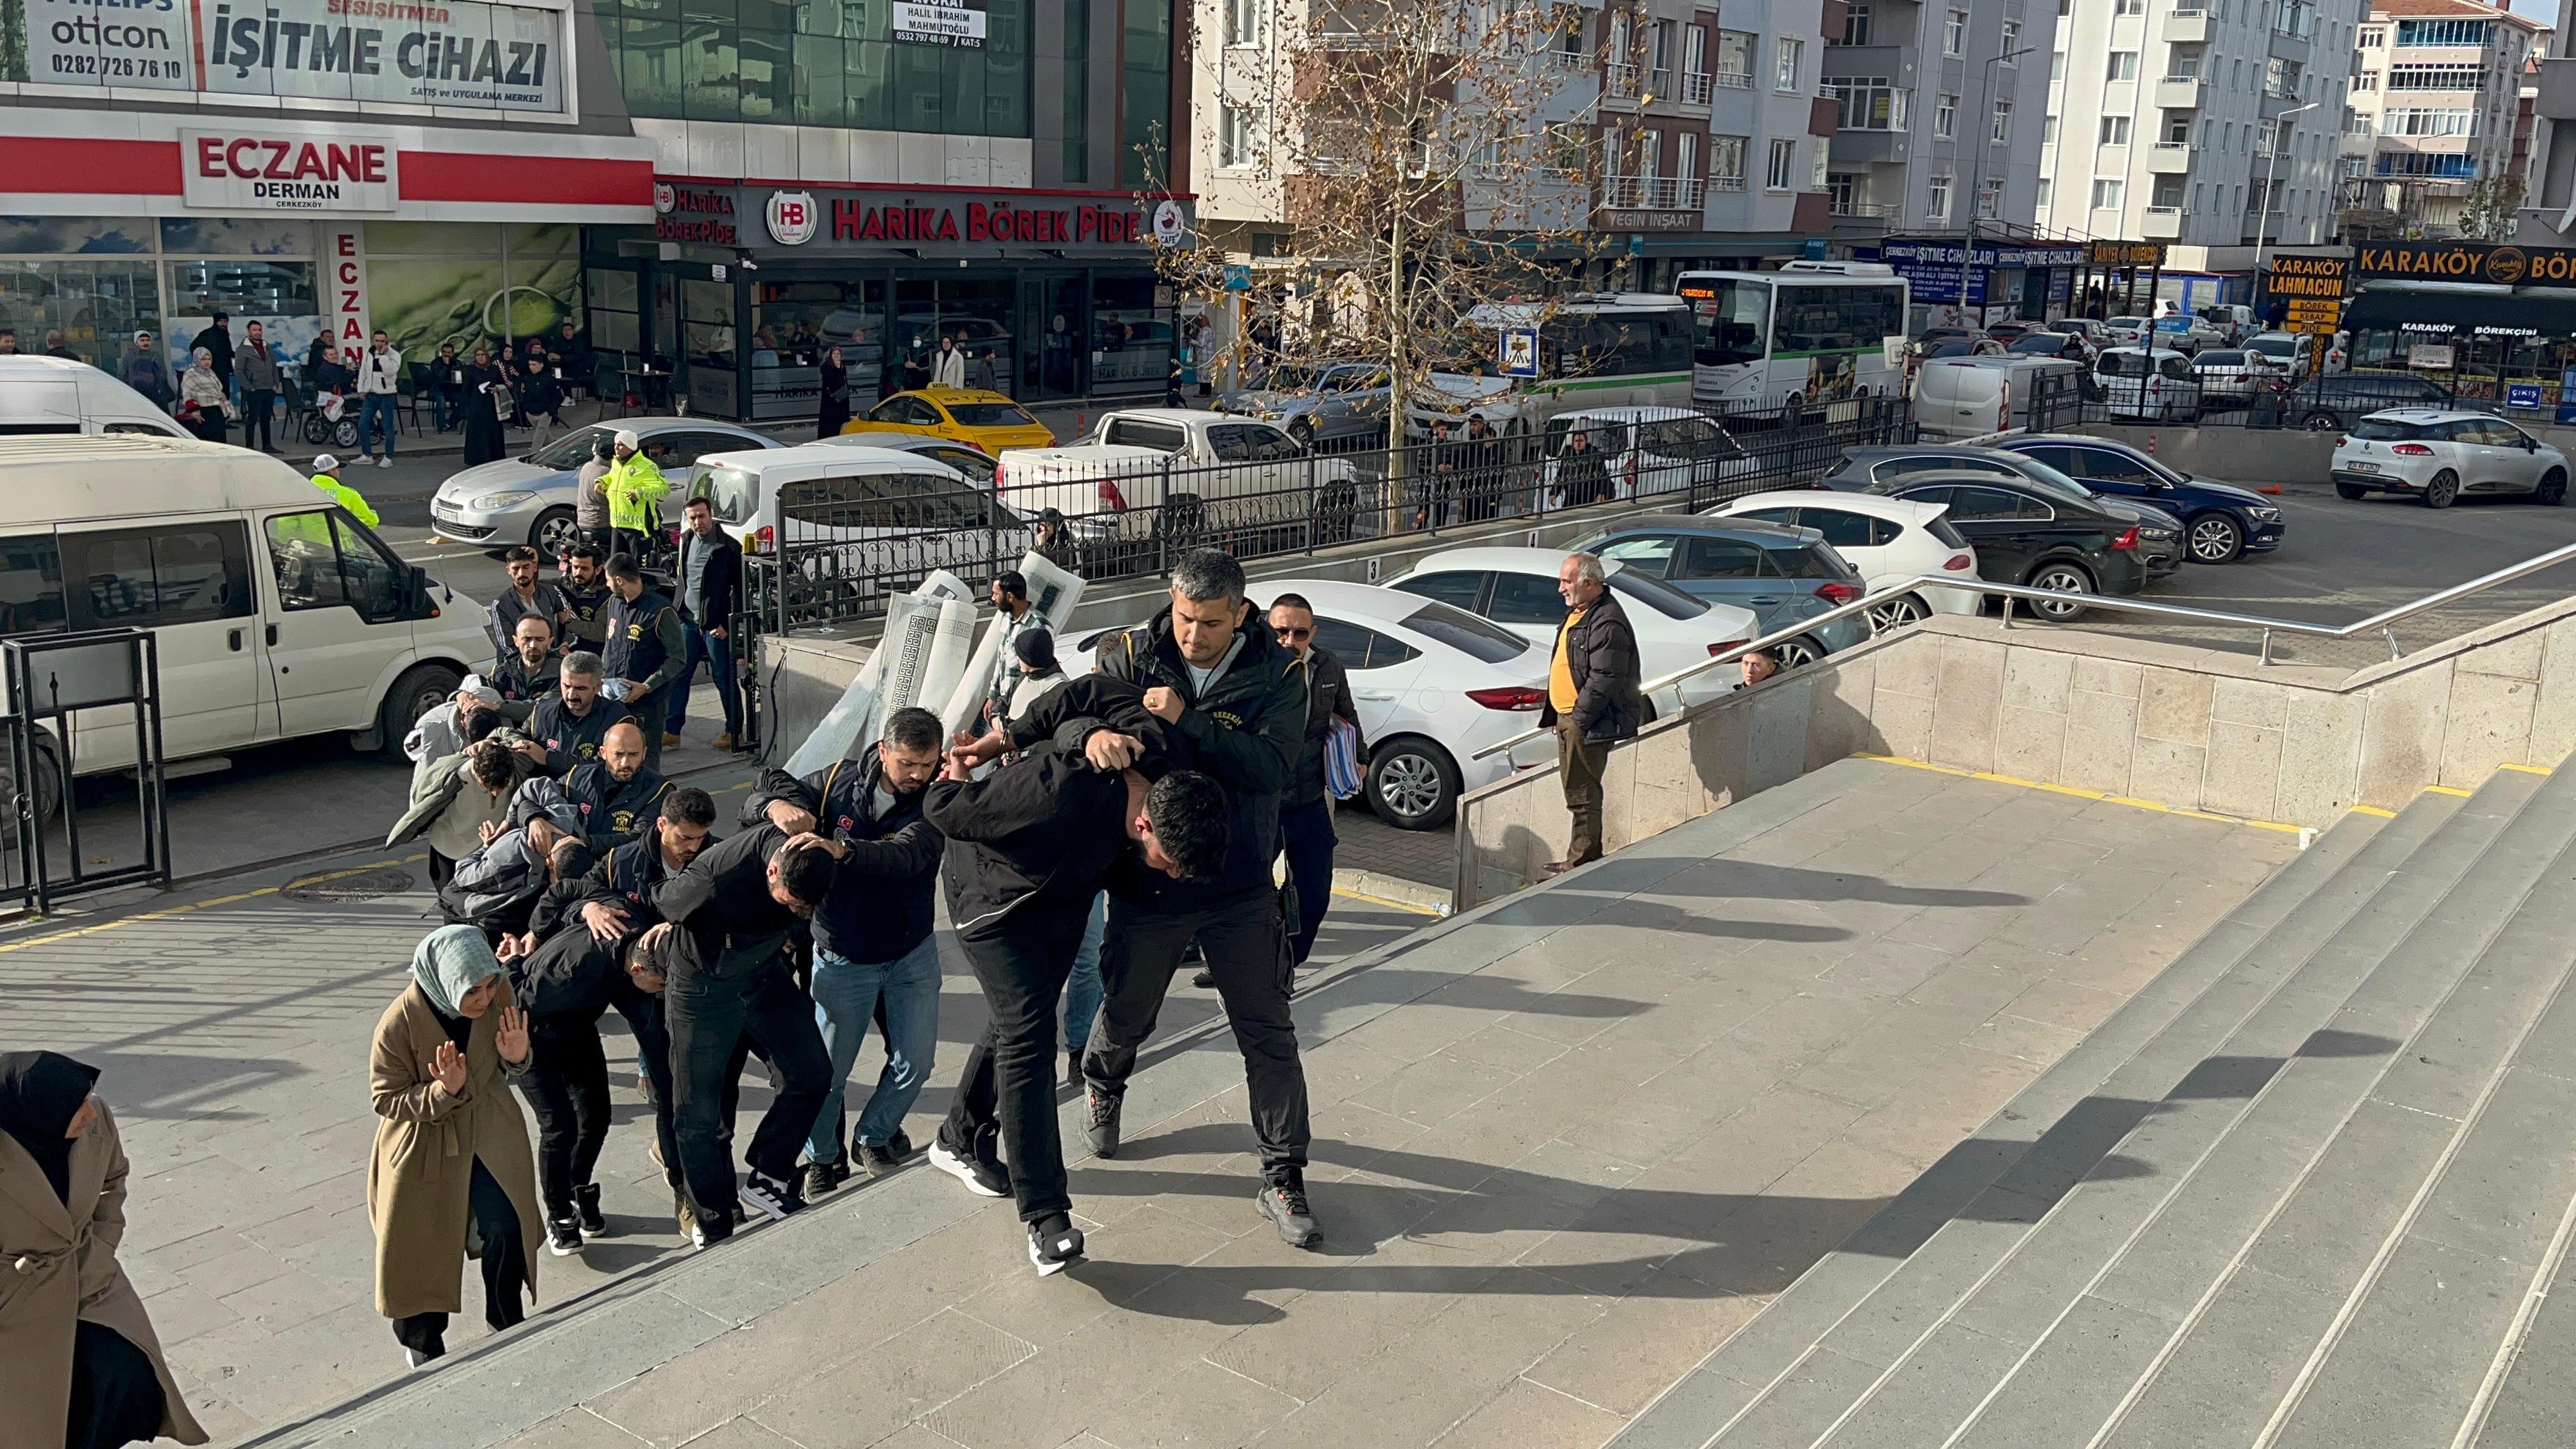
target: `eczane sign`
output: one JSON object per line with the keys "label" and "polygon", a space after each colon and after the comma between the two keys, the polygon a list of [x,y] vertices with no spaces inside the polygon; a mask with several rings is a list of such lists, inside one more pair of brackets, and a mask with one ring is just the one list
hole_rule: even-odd
{"label": "eczane sign", "polygon": [[351,129],[321,136],[234,130],[182,130],[183,201],[188,207],[231,211],[346,212],[394,212],[398,197],[398,156],[391,133]]}

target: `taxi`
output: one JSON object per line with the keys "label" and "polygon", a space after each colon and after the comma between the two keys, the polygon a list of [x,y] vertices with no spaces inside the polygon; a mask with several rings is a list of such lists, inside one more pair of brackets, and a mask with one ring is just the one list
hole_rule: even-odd
{"label": "taxi", "polygon": [[1056,440],[1051,431],[1007,395],[987,390],[934,387],[892,394],[865,414],[847,423],[841,431],[844,435],[890,432],[938,437],[964,443],[992,455],[1008,448],[1052,446]]}

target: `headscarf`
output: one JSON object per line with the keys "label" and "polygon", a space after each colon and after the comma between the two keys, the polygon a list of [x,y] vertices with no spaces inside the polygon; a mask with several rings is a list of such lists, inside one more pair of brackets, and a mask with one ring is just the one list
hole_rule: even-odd
{"label": "headscarf", "polygon": [[202,371],[212,375],[212,354],[209,348],[200,347],[193,350],[189,372]]}
{"label": "headscarf", "polygon": [[1042,674],[1055,671],[1057,665],[1051,633],[1043,629],[1023,631],[1013,637],[1012,644],[1013,652],[1020,663],[1036,673]]}
{"label": "headscarf", "polygon": [[64,1135],[100,1076],[98,1070],[52,1051],[21,1051],[0,1054],[0,1130],[16,1141],[33,1158],[61,1200],[68,1204],[70,1157],[74,1141]]}
{"label": "headscarf", "polygon": [[438,1013],[451,1020],[462,1018],[461,999],[484,981],[503,974],[503,968],[481,932],[472,926],[451,925],[427,935],[416,949],[411,965],[413,977]]}

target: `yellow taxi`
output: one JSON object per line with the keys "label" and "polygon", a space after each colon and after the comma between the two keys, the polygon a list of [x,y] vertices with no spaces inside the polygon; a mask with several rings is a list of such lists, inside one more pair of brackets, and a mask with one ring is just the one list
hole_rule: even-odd
{"label": "yellow taxi", "polygon": [[892,394],[864,415],[844,424],[843,435],[888,432],[933,436],[961,442],[991,455],[1008,448],[1053,446],[1055,439],[1051,431],[1004,393],[984,390],[935,387]]}

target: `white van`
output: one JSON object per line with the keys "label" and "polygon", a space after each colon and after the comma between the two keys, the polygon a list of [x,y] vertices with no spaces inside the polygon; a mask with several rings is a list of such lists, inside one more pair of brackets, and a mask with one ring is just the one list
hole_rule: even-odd
{"label": "white van", "polygon": [[947,569],[974,579],[1024,554],[1034,541],[1028,523],[964,473],[921,452],[855,445],[843,438],[780,449],[726,452],[702,456],[693,467],[682,496],[708,498],[719,523],[751,554],[776,556],[786,549],[796,566],[799,590],[856,600],[911,591],[932,570]]}
{"label": "white van", "polygon": [[[420,713],[454,694],[464,675],[491,659],[481,604],[425,578],[282,461],[251,451],[198,441],[139,436],[0,436],[0,495],[11,499],[10,518],[0,526],[0,635],[21,636],[110,627],[149,628],[156,634],[164,757],[173,762],[296,737],[349,732],[361,749],[398,744]],[[74,714],[69,743],[73,774],[86,775],[133,766],[131,712],[116,707]]]}
{"label": "white van", "polygon": [[194,436],[150,400],[123,381],[87,363],[50,356],[12,355],[0,358],[0,435],[137,433],[185,438]]}
{"label": "white van", "polygon": [[2030,407],[2040,392],[2039,379],[2055,376],[2080,378],[2086,370],[2081,362],[2057,357],[2012,355],[1934,359],[1921,364],[1915,379],[1915,418],[1923,438],[1952,441],[2031,426]]}

